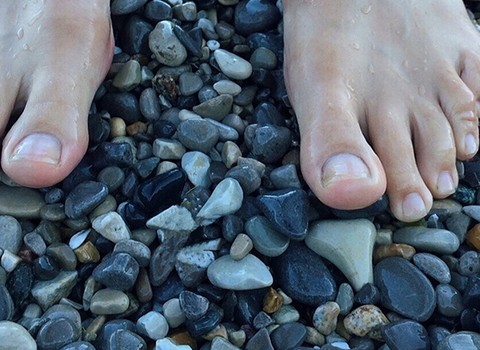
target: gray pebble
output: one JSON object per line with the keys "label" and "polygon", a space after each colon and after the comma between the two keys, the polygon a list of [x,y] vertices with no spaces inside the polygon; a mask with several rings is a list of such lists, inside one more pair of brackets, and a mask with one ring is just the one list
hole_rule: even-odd
{"label": "gray pebble", "polygon": [[340,314],[344,316],[345,316],[350,313],[351,310],[354,303],[354,294],[353,289],[350,284],[346,283],[342,283],[339,287],[335,302],[339,305],[340,309]]}
{"label": "gray pebble", "polygon": [[189,1],[182,4],[177,5],[173,7],[173,11],[174,17],[182,21],[193,21],[196,19],[197,15],[197,10],[196,5],[193,1]]}
{"label": "gray pebble", "polygon": [[195,151],[184,153],[181,161],[182,169],[186,172],[187,176],[191,183],[195,186],[201,186],[205,188],[210,188],[211,182],[209,175],[209,170],[211,162],[210,158],[205,154],[201,152]]}
{"label": "gray pebble", "polygon": [[288,247],[290,239],[277,231],[272,225],[268,219],[262,216],[254,216],[246,221],[245,226],[245,231],[249,236],[252,239],[254,248],[262,254],[266,256],[273,257],[281,255]]}
{"label": "gray pebble", "polygon": [[123,183],[125,179],[125,175],[124,171],[120,168],[116,166],[110,166],[102,169],[99,173],[97,177],[97,181],[104,183],[107,187],[109,192],[112,193],[116,191]]}
{"label": "gray pebble", "polygon": [[46,281],[40,281],[35,284],[32,289],[31,293],[34,299],[41,307],[45,310],[57,303],[63,298],[68,296],[75,285],[77,281],[77,277],[78,275],[76,271],[62,271],[54,279]]}
{"label": "gray pebble", "polygon": [[65,219],[66,217],[63,203],[55,203],[53,204],[47,204],[43,206],[40,212],[41,219],[50,221],[55,222],[61,221]]}
{"label": "gray pebble", "polygon": [[20,325],[16,323],[9,321],[0,321],[0,338],[2,341],[2,347],[6,349],[37,350],[37,346],[35,341],[26,329]]}
{"label": "gray pebble", "polygon": [[224,94],[228,94],[234,96],[238,95],[242,90],[241,86],[232,81],[228,80],[221,80],[215,83],[214,83],[213,87],[215,90],[219,95]]}
{"label": "gray pebble", "polygon": [[88,214],[106,198],[108,194],[108,189],[106,185],[100,182],[90,181],[85,181],[76,186],[67,196],[65,202],[65,213],[69,219],[77,219]]}
{"label": "gray pebble", "polygon": [[186,317],[180,305],[180,302],[178,298],[172,298],[163,304],[163,314],[167,321],[170,328],[177,328],[185,322]]}
{"label": "gray pebble", "polygon": [[36,255],[41,256],[45,254],[46,249],[46,245],[44,241],[40,235],[38,233],[34,232],[29,232],[31,233],[26,234],[23,239],[26,246],[36,254]]}
{"label": "gray pebble", "polygon": [[480,334],[475,332],[462,331],[448,336],[442,341],[438,344],[437,350],[458,350],[460,349],[465,350],[469,349],[474,350],[480,348]]}
{"label": "gray pebble", "polygon": [[163,315],[158,312],[154,311],[150,311],[144,315],[139,318],[136,324],[137,330],[139,333],[145,335],[151,339],[156,340],[163,338],[167,335],[169,330],[169,326],[166,319]]}
{"label": "gray pebble", "polygon": [[198,97],[200,102],[201,103],[205,102],[218,96],[220,96],[212,86],[203,86],[198,93]]}
{"label": "gray pebble", "polygon": [[226,339],[222,337],[218,336],[212,340],[211,346],[211,350],[240,350],[240,348],[234,345]]}
{"label": "gray pebble", "polygon": [[179,296],[180,307],[185,315],[189,320],[196,321],[207,313],[210,303],[208,299],[198,294],[194,293],[190,291],[182,291]]}
{"label": "gray pebble", "polygon": [[23,187],[12,187],[0,185],[0,215],[9,215],[17,218],[34,219],[40,218],[40,211],[45,203],[42,195],[38,191]]}
{"label": "gray pebble", "polygon": [[0,284],[0,321],[11,320],[13,316],[14,310],[14,306],[13,301],[9,292],[7,288],[2,284]]}
{"label": "gray pebble", "polygon": [[277,58],[274,52],[264,47],[259,47],[253,52],[250,58],[250,62],[255,70],[256,69],[261,68],[269,70],[275,69],[277,65]]}
{"label": "gray pebble", "polygon": [[236,166],[232,168],[226,173],[225,177],[229,177],[234,179],[238,181],[242,187],[244,194],[248,195],[256,191],[260,187],[261,183],[261,179],[258,173],[254,168],[247,165],[242,166]]}
{"label": "gray pebble", "polygon": [[4,250],[8,250],[15,254],[19,251],[22,243],[23,235],[21,226],[17,219],[12,216],[6,215],[0,215],[0,249]]}
{"label": "gray pebble", "polygon": [[97,265],[93,271],[92,275],[96,281],[104,285],[109,288],[125,291],[133,287],[139,272],[139,266],[136,260],[128,254],[124,253],[119,253],[105,257],[99,265]]}
{"label": "gray pebble", "polygon": [[158,119],[161,113],[160,101],[156,92],[153,88],[147,88],[142,91],[139,100],[139,105],[140,111],[145,118],[149,121],[153,121]]}
{"label": "gray pebble", "polygon": [[451,254],[457,250],[460,243],[456,235],[451,231],[439,229],[434,229],[417,226],[411,226],[402,228],[394,232],[393,237],[394,243],[403,243],[408,244],[419,250],[433,253],[446,254]]}
{"label": "gray pebble", "polygon": [[116,212],[112,211],[105,214],[99,216],[95,218],[92,222],[92,228],[100,234],[105,238],[110,241],[115,243],[125,239],[130,239],[130,232],[126,224],[121,216]]}
{"label": "gray pebble", "polygon": [[128,14],[134,12],[144,5],[147,1],[148,0],[113,0],[112,4],[111,5],[111,14],[114,15],[123,15]]}
{"label": "gray pebble", "polygon": [[93,314],[100,315],[115,315],[120,314],[126,311],[128,307],[130,302],[128,296],[123,292],[119,290],[111,289],[107,288],[97,291],[92,297],[90,303],[90,310]]}
{"label": "gray pebble", "polygon": [[204,120],[195,120],[189,119],[180,123],[177,129],[178,138],[184,146],[194,151],[199,151],[207,154],[213,146],[217,143],[219,136],[218,129],[210,123]]}
{"label": "gray pebble", "polygon": [[185,72],[180,75],[179,80],[179,87],[180,93],[184,96],[189,96],[193,95],[199,91],[203,86],[203,81],[199,75],[195,73],[189,72]]}
{"label": "gray pebble", "polygon": [[181,159],[186,151],[185,146],[180,142],[176,140],[164,139],[155,139],[153,145],[153,155],[163,160],[176,160]]}
{"label": "gray pebble", "polygon": [[467,215],[462,212],[453,213],[447,217],[447,219],[445,222],[447,229],[451,231],[456,234],[460,242],[464,242],[469,227],[472,219]]}
{"label": "gray pebble", "polygon": [[54,258],[58,263],[61,268],[68,271],[72,271],[76,269],[77,259],[73,251],[67,244],[61,243],[53,243],[47,247],[46,252],[47,255]]}
{"label": "gray pebble", "polygon": [[141,67],[139,62],[135,60],[130,60],[124,64],[114,78],[112,82],[112,85],[121,91],[127,92],[133,89],[140,84],[141,80]]}
{"label": "gray pebble", "polygon": [[239,135],[238,131],[234,128],[225,124],[225,123],[209,118],[205,118],[205,120],[212,124],[212,125],[216,127],[219,133],[219,140],[223,142],[228,141],[234,141],[238,140],[239,136]]}
{"label": "gray pebble", "polygon": [[450,271],[447,265],[443,260],[436,256],[432,254],[426,253],[418,253],[413,256],[413,261],[416,266],[426,275],[436,280],[440,283],[450,283],[451,277]]}
{"label": "gray pebble", "polygon": [[126,239],[116,243],[112,253],[127,253],[133,257],[138,263],[140,267],[144,267],[148,266],[151,256],[151,252],[148,246],[147,246],[141,242],[130,239]]}
{"label": "gray pebble", "polygon": [[214,51],[214,56],[217,63],[223,73],[230,78],[238,80],[243,80],[249,78],[252,73],[252,66],[249,62],[242,58],[234,54],[223,49],[219,49]]}
{"label": "gray pebble", "polygon": [[233,97],[228,94],[224,94],[217,96],[200,103],[200,104],[193,107],[193,111],[199,115],[203,117],[210,118],[220,121],[228,114],[230,113],[232,108],[233,102]]}
{"label": "gray pebble", "polygon": [[458,263],[457,270],[461,275],[468,276],[476,274],[480,271],[480,259],[479,254],[475,251],[468,251],[461,256]]}
{"label": "gray pebble", "polygon": [[278,189],[292,188],[301,188],[301,183],[299,179],[296,166],[292,164],[288,164],[274,169],[270,174],[270,179],[275,187]]}
{"label": "gray pebble", "polygon": [[149,35],[149,46],[158,62],[167,66],[174,67],[180,66],[186,59],[188,54],[186,49],[178,39],[173,32],[173,24],[168,21],[160,21]]}

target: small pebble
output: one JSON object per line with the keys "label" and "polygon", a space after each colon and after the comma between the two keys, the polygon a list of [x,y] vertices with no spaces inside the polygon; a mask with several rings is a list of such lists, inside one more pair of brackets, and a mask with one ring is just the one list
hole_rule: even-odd
{"label": "small pebble", "polygon": [[129,299],[127,295],[123,292],[119,290],[110,289],[102,289],[95,293],[91,299],[90,310],[93,313],[97,315],[113,315],[120,314],[126,311],[129,305]]}

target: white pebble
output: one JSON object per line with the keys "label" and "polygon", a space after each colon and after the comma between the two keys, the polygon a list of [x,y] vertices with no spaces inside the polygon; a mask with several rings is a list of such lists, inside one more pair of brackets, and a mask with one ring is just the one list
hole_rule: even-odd
{"label": "white pebble", "polygon": [[210,188],[211,182],[209,175],[209,170],[211,162],[209,157],[205,154],[201,152],[197,151],[192,151],[184,154],[181,161],[181,165],[187,174],[187,176],[191,183],[195,186],[200,186],[206,188]]}
{"label": "white pebble", "polygon": [[158,312],[154,311],[151,311],[139,318],[136,325],[137,329],[141,334],[145,335],[154,340],[162,339],[168,334],[169,328],[166,318]]}
{"label": "white pebble", "polygon": [[218,49],[214,51],[214,56],[217,63],[219,67],[224,74],[230,78],[240,80],[248,79],[251,75],[253,70],[251,63],[246,60],[230,52],[223,49]]}
{"label": "white pebble", "polygon": [[172,298],[163,304],[163,313],[168,323],[170,328],[176,328],[185,322],[186,318],[185,314],[180,306],[179,298]]}
{"label": "white pebble", "polygon": [[173,231],[178,232],[191,232],[196,229],[197,226],[193,219],[191,214],[189,210],[183,207],[175,205],[166,209],[158,214],[147,221],[146,226],[149,228],[165,230]]}
{"label": "white pebble", "polygon": [[127,239],[130,239],[130,232],[126,224],[121,216],[117,213],[113,211],[102,215],[94,219],[92,223],[92,227],[100,234],[105,238],[109,240],[114,243]]}
{"label": "white pebble", "polygon": [[16,267],[22,260],[21,258],[7,250],[5,250],[1,258],[1,266],[8,272],[12,272]]}

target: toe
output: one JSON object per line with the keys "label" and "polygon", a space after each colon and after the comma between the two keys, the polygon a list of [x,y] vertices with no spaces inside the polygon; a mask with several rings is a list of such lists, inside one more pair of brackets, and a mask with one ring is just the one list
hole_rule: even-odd
{"label": "toe", "polygon": [[310,187],[320,200],[327,205],[335,208],[348,210],[361,208],[369,205],[378,200],[385,190],[386,184],[385,176],[380,161],[366,141],[362,133],[354,107],[348,97],[342,97],[342,93],[335,93],[332,88],[324,100],[330,102],[323,104],[321,100],[318,107],[309,110],[316,111],[314,116],[308,112],[299,117],[302,141],[301,156],[303,175]]}
{"label": "toe", "polygon": [[423,101],[416,102],[417,111],[412,118],[413,139],[417,165],[423,180],[435,198],[444,198],[454,192],[458,182],[458,178],[455,163],[456,156],[455,151],[455,143],[453,133],[449,123],[440,107]]}
{"label": "toe", "polygon": [[19,184],[30,187],[43,187],[52,185],[59,182],[69,174],[81,159],[87,148],[88,140],[87,118],[90,97],[76,90],[73,81],[64,77],[56,79],[48,78],[40,73],[34,77],[34,83],[23,112],[9,131],[3,142],[2,167],[5,172]]}
{"label": "toe", "polygon": [[425,216],[431,207],[432,203],[432,196],[425,184],[420,174],[416,164],[409,123],[408,112],[405,108],[387,107],[396,105],[393,103],[386,103],[381,105],[374,115],[375,123],[370,123],[369,128],[372,144],[384,167],[388,183],[387,190],[390,201],[390,208],[395,217],[402,221],[409,222],[418,220]]}
{"label": "toe", "polygon": [[[464,160],[472,158],[476,153],[478,149],[478,119],[476,115],[476,97],[472,91],[457,74],[453,73],[446,73],[444,79],[439,88],[440,102],[444,113],[447,117],[453,132],[455,141],[456,153],[457,158]],[[468,79],[472,87],[477,84]],[[462,75],[466,78],[469,74],[465,73]]]}

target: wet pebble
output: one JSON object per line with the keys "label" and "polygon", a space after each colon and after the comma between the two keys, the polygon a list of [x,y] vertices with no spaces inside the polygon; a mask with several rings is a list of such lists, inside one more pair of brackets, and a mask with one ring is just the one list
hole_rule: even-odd
{"label": "wet pebble", "polygon": [[12,187],[0,185],[0,215],[6,215],[18,218],[22,218],[31,219],[40,218],[40,211],[45,203],[42,195],[37,191],[32,189],[20,187]]}
{"label": "wet pebble", "polygon": [[194,94],[198,92],[203,86],[203,82],[200,76],[197,74],[190,72],[186,72],[182,74],[181,74],[179,78],[179,85],[180,93],[184,96],[189,96]]}
{"label": "wet pebble", "polygon": [[393,239],[395,243],[401,243],[408,244],[419,250],[432,253],[446,254],[450,254],[454,252],[458,249],[460,243],[457,236],[451,231],[439,229],[434,229],[416,226],[412,226],[403,228],[402,228],[394,232]]}
{"label": "wet pebble", "polygon": [[167,66],[176,67],[182,64],[187,59],[187,52],[185,48],[175,35],[173,32],[173,23],[165,20],[157,23],[153,31],[149,35],[149,47],[154,54],[157,61]]}
{"label": "wet pebble", "polygon": [[163,338],[168,334],[169,328],[168,323],[165,317],[160,313],[155,311],[151,311],[138,319],[136,326],[139,333],[145,335],[151,339],[155,340]]}
{"label": "wet pebble", "polygon": [[458,262],[458,266],[457,267],[458,273],[463,274],[461,275],[467,276],[479,273],[480,271],[480,258],[478,252],[474,251],[468,251],[461,256]]}
{"label": "wet pebble", "polygon": [[112,15],[123,15],[131,13],[135,11],[144,5],[147,1],[148,0],[114,0],[111,5],[111,9]]}
{"label": "wet pebble", "polygon": [[199,115],[206,118],[210,118],[217,121],[221,121],[224,117],[230,113],[232,108],[233,102],[233,97],[228,94],[223,94],[211,98],[193,107],[193,111]]}
{"label": "wet pebble", "polygon": [[100,290],[93,295],[90,304],[90,310],[93,314],[100,315],[113,315],[120,314],[126,311],[128,307],[130,302],[128,297],[123,291],[106,288]]}
{"label": "wet pebble", "polygon": [[108,193],[108,189],[105,184],[93,181],[87,181],[81,183],[72,190],[67,196],[65,200],[65,214],[71,219],[77,219],[87,215],[107,197]]}
{"label": "wet pebble", "polygon": [[432,254],[426,253],[418,253],[413,256],[413,263],[426,275],[434,279],[440,283],[450,283],[451,277],[450,271],[446,263],[438,257]]}
{"label": "wet pebble", "polygon": [[[413,320],[424,321],[430,317],[434,310],[436,301],[434,290],[430,282],[421,271],[405,259],[396,257],[391,257],[383,260],[374,267],[374,272],[375,282],[381,293],[381,302],[383,306]],[[414,298],[409,296],[415,296]]]}
{"label": "wet pebble", "polygon": [[297,347],[301,345],[304,341],[306,337],[307,333],[306,327],[300,323],[296,322],[282,324],[272,332],[270,336],[271,338],[272,344],[275,349],[288,349]]}
{"label": "wet pebble", "polygon": [[467,349],[476,349],[480,348],[480,334],[475,332],[461,331],[462,332],[455,333],[448,336],[437,345],[437,350],[446,350]]}
{"label": "wet pebble", "polygon": [[245,231],[252,240],[254,248],[262,254],[266,256],[273,257],[281,255],[288,247],[290,241],[288,237],[278,232],[273,226],[268,219],[262,216],[254,216],[246,221],[245,226]]}
{"label": "wet pebble", "polygon": [[0,236],[0,249],[9,251],[15,254],[18,252],[22,243],[23,235],[21,226],[17,219],[12,216],[6,215],[0,215],[0,232],[3,232]]}
{"label": "wet pebble", "polygon": [[275,5],[267,0],[242,0],[235,9],[235,27],[238,32],[243,35],[248,35],[257,32],[268,31],[266,30],[274,28],[280,17],[279,11]]}
{"label": "wet pebble", "polygon": [[129,239],[123,240],[115,244],[114,248],[113,253],[126,253],[135,258],[140,267],[144,267],[148,266],[151,256],[151,252],[148,246],[141,242]]}
{"label": "wet pebble", "polygon": [[2,339],[2,346],[6,349],[37,350],[37,345],[35,341],[25,328],[16,323],[9,321],[0,321],[0,339]]}
{"label": "wet pebble", "polygon": [[36,282],[31,290],[31,293],[35,301],[45,310],[59,301],[63,298],[68,296],[75,285],[77,281],[78,273],[75,271],[62,271],[53,279],[46,281],[40,281]]}
{"label": "wet pebble", "polygon": [[146,342],[143,338],[132,331],[120,329],[113,332],[107,341],[108,347],[105,347],[105,349],[131,349],[146,350],[147,348]]}
{"label": "wet pebble", "polygon": [[242,58],[237,55],[223,49],[218,49],[214,51],[214,56],[216,61],[222,72],[228,77],[232,79],[240,80],[244,80],[250,77],[252,73],[252,66],[249,62]]}
{"label": "wet pebble", "polygon": [[131,255],[124,253],[118,253],[107,257],[94,269],[92,275],[96,281],[104,285],[109,288],[125,291],[133,287],[139,272],[139,266],[136,260]]}
{"label": "wet pebble", "polygon": [[317,307],[313,315],[312,321],[314,326],[320,333],[324,335],[328,335],[336,329],[337,325],[337,318],[340,312],[340,308],[338,304],[334,302],[327,302]]}
{"label": "wet pebble", "polygon": [[458,317],[464,308],[462,300],[462,295],[452,286],[448,284],[438,284],[435,289],[437,301],[437,308],[440,313],[445,316],[450,317]]}
{"label": "wet pebble", "polygon": [[182,169],[186,172],[187,176],[191,183],[195,186],[201,186],[208,189],[211,184],[211,181],[209,175],[209,171],[211,163],[211,159],[205,154],[201,152],[195,151],[184,153],[181,161]]}
{"label": "wet pebble", "polygon": [[404,320],[402,321],[392,322],[382,328],[382,335],[390,349],[394,350],[415,349],[430,349],[430,342],[427,331],[420,323],[409,320]]}
{"label": "wet pebble", "polygon": [[128,227],[121,216],[116,212],[112,211],[98,217],[94,219],[92,223],[92,227],[100,234],[105,238],[114,243],[130,238],[130,231]]}
{"label": "wet pebble", "polygon": [[213,146],[217,143],[219,135],[217,128],[216,128],[207,121],[198,119],[189,119],[180,123],[177,129],[178,137],[182,144],[188,148],[195,151],[199,151],[207,154]]}
{"label": "wet pebble", "polygon": [[272,125],[256,126],[258,125],[249,125],[245,131],[245,136],[247,139],[247,146],[251,151],[253,156],[260,161],[268,164],[278,162],[287,152],[291,142],[291,134],[290,130],[284,127]]}

